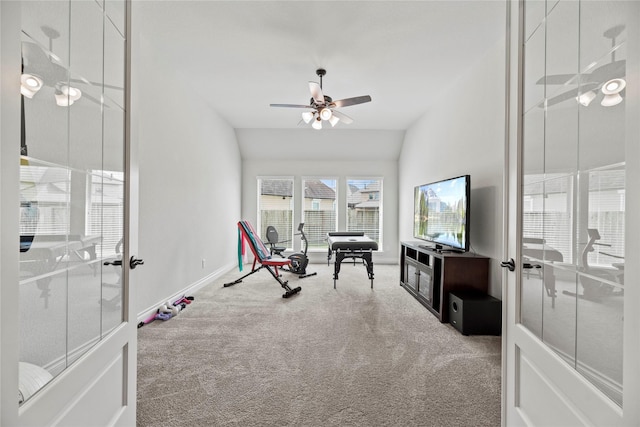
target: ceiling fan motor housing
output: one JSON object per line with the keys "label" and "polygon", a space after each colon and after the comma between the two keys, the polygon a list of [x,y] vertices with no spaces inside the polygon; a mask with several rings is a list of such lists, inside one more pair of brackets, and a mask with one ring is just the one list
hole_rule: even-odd
{"label": "ceiling fan motor housing", "polygon": [[[324,96],[324,103],[323,105],[327,106],[333,102],[331,97],[326,95],[322,95]],[[310,99],[310,105],[315,108],[319,107],[320,105],[321,104],[316,103],[313,97],[311,98]]]}

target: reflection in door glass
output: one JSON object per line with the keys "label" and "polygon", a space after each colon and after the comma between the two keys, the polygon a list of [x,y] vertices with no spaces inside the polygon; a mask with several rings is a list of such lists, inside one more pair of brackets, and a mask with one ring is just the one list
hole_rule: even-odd
{"label": "reflection in door glass", "polygon": [[[23,403],[102,339],[123,320],[123,296],[122,267],[110,263],[122,257],[124,205],[124,110],[113,99],[124,94],[124,79],[113,79],[105,65],[106,33],[110,34],[110,65],[118,69],[117,76],[124,73],[124,37],[115,28],[112,20],[104,9],[104,2],[42,1],[21,2],[22,56],[21,96],[20,187],[19,380],[18,401]],[[111,100],[105,93],[104,80],[109,76]]]}
{"label": "reflection in door glass", "polygon": [[523,130],[522,264],[535,267],[523,270],[521,281],[521,323],[616,403],[622,407],[623,318],[624,296],[626,173],[625,151],[626,23],[624,2],[561,2],[546,11],[546,16],[541,16],[525,42],[525,90]]}

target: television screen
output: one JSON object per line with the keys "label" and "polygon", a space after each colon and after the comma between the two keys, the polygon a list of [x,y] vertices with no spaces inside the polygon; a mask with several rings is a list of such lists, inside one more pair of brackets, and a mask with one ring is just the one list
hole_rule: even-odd
{"label": "television screen", "polygon": [[469,251],[469,209],[470,175],[457,177],[415,187],[414,194],[414,237],[423,240],[435,243],[435,249],[440,249],[444,246],[454,250]]}

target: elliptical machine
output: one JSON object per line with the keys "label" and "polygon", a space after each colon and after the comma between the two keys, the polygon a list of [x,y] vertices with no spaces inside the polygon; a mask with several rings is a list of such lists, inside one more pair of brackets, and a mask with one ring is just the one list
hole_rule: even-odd
{"label": "elliptical machine", "polygon": [[[308,242],[303,230],[304,223],[300,223],[298,227],[299,235],[301,236],[302,248],[302,252],[297,252],[290,255],[287,258],[291,260],[291,269],[282,269],[299,275],[300,278],[303,278],[316,275],[318,272],[308,273],[306,271],[309,261],[307,254]],[[271,247],[271,253],[286,258],[282,253],[285,248],[274,246],[278,243],[278,236],[277,231],[272,225],[267,228],[267,239]]]}

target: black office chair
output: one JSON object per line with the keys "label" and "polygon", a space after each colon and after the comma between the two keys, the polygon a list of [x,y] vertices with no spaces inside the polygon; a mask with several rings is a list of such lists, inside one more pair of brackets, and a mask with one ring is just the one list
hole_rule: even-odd
{"label": "black office chair", "polygon": [[279,241],[279,236],[277,231],[275,227],[270,225],[266,230],[266,236],[268,243],[270,247],[270,253],[273,257],[273,255],[277,255],[283,258],[285,258],[282,252],[286,251],[286,247],[276,246],[279,243],[284,243]]}

